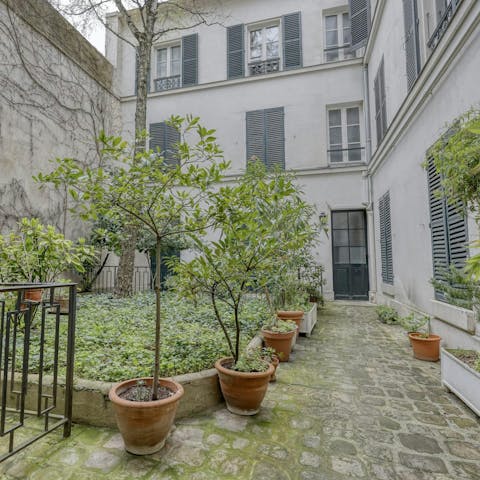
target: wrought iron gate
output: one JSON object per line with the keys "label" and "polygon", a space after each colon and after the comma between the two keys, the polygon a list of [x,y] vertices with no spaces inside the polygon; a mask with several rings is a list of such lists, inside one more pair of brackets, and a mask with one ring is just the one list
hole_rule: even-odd
{"label": "wrought iron gate", "polygon": [[[0,398],[0,439],[8,439],[8,445],[0,453],[0,463],[63,425],[63,436],[68,437],[71,432],[76,302],[76,283],[51,284],[0,284]],[[34,430],[28,423],[30,419],[36,419]],[[35,375],[36,380],[33,384],[28,381]],[[59,388],[64,385],[64,392]]]}

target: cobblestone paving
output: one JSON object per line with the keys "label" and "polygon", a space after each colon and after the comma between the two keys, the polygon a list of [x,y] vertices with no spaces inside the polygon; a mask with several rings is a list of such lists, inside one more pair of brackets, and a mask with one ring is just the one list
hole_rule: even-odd
{"label": "cobblestone paving", "polygon": [[407,338],[400,328],[377,323],[373,307],[334,304],[323,310],[312,338],[300,338],[291,362],[280,366],[277,383],[270,388],[262,410],[255,418],[237,417],[220,408],[206,415],[179,421],[162,452],[148,457],[136,457],[123,452],[121,437],[114,431],[75,425],[71,439],[58,442],[60,434],[51,435],[0,466],[0,478],[43,480],[129,479],[168,480],[180,479],[345,480],[349,479],[416,480],[480,479],[480,420],[465,406],[440,386],[439,365],[413,359]]}

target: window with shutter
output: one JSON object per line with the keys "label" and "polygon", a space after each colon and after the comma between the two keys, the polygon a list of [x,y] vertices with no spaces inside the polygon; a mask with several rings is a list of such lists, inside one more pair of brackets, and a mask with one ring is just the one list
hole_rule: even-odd
{"label": "window with shutter", "polygon": [[182,38],[182,85],[185,86],[198,85],[198,34],[192,34]]}
{"label": "window with shutter", "polygon": [[351,25],[351,49],[356,50],[366,45],[368,38],[370,27],[370,4],[369,0],[349,0],[350,17]]}
{"label": "window with shutter", "polygon": [[[468,240],[468,235],[466,217],[463,213],[465,209],[461,202],[453,203],[448,201],[446,197],[442,195],[443,191],[441,180],[441,176],[437,173],[433,160],[429,158],[427,172],[429,197],[430,219],[430,224],[432,244],[433,275],[434,279],[441,282],[445,281],[445,273],[451,264],[460,269],[464,267],[468,254],[467,246]],[[437,299],[441,300],[445,300],[443,293],[437,290],[435,293]]]}
{"label": "window with shutter", "polygon": [[303,66],[302,53],[302,38],[301,15],[300,11],[292,14],[285,15],[282,20],[283,28],[283,55],[284,69],[286,70],[299,68]]}
{"label": "window with shutter", "polygon": [[420,70],[420,60],[418,28],[418,16],[416,0],[403,0],[404,21],[405,35],[405,44],[406,66],[408,91],[414,84]]}
{"label": "window with shutter", "polygon": [[382,267],[382,282],[389,284],[393,284],[394,279],[393,272],[393,260],[392,243],[391,224],[390,201],[389,191],[380,198],[379,203],[380,233],[381,259]]}
{"label": "window with shutter", "polygon": [[244,35],[245,28],[243,24],[232,26],[227,28],[227,78],[230,79],[242,77],[244,76],[245,70],[244,66],[245,64]]}
{"label": "window with shutter", "polygon": [[329,62],[354,58],[356,57],[356,52],[351,50],[351,35],[350,18],[348,12],[341,12],[325,15],[324,18],[324,46],[324,57],[326,62]]}
{"label": "window with shutter", "polygon": [[181,47],[178,43],[173,45],[163,46],[156,49],[155,54],[156,77],[154,79],[154,91],[163,91],[181,87],[182,86],[181,75]]}
{"label": "window with shutter", "polygon": [[246,128],[247,136],[246,140],[247,154],[247,161],[255,157],[262,161],[269,169],[278,166],[285,169],[285,149],[284,126],[284,107],[279,107],[263,110],[259,110],[247,112],[246,117]]}
{"label": "window with shutter", "polygon": [[166,165],[174,165],[178,163],[177,152],[175,147],[180,141],[180,132],[171,125],[165,122],[156,123],[150,124],[149,133],[149,148],[160,155],[164,157]]}
{"label": "window with shutter", "polygon": [[385,78],[384,71],[384,61],[383,57],[377,70],[377,74],[374,80],[375,113],[377,141],[377,145],[380,144],[387,130],[386,103]]}

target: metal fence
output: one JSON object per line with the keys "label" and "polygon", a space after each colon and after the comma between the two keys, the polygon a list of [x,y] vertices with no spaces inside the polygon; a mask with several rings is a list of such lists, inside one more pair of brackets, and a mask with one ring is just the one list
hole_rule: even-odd
{"label": "metal fence", "polygon": [[[116,284],[118,266],[105,266],[100,274],[96,279],[92,286],[91,291],[97,293],[109,293],[114,291]],[[151,269],[147,266],[134,266],[133,285],[133,291],[138,292],[149,291],[153,289],[153,279]]]}
{"label": "metal fence", "polygon": [[[63,426],[63,437],[69,437],[71,432],[75,330],[76,300],[76,283],[66,284],[0,284],[0,383],[1,387],[0,424],[0,438],[9,440],[4,452],[0,452],[0,463],[56,429]],[[39,384],[29,383],[29,374],[34,357]],[[28,419],[35,418],[42,420],[43,426],[34,430],[29,427]],[[65,385],[64,408],[59,405],[58,386]],[[50,376],[47,389],[42,383],[47,372]]]}

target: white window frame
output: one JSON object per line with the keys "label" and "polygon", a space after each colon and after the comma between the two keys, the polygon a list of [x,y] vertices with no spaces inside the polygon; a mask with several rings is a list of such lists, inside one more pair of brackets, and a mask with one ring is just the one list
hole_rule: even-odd
{"label": "white window frame", "polygon": [[[279,59],[280,66],[278,70],[282,70],[283,57],[282,44],[283,46],[282,27],[282,23],[280,18],[278,18],[247,25],[246,30],[246,54],[245,56],[247,65],[246,66],[246,71],[250,71],[248,69],[249,64],[259,62],[264,62],[271,60]],[[271,59],[267,58],[266,47],[267,43],[265,40],[265,30],[271,27],[278,27],[278,56]],[[262,54],[261,58],[251,58],[251,41],[250,36],[251,32],[261,29],[263,31],[262,50]]]}
{"label": "white window frame", "polygon": [[[327,152],[328,162],[330,166],[334,166],[357,165],[365,163],[364,121],[363,108],[363,102],[351,102],[347,103],[330,105],[326,106],[326,124]],[[348,140],[347,109],[351,108],[358,108],[359,116],[360,148],[360,160],[349,161],[348,156]],[[342,151],[342,161],[331,161],[330,143],[330,129],[329,112],[335,110],[341,110]]]}
{"label": "white window frame", "polygon": [[[159,44],[154,46],[153,50],[153,57],[151,61],[153,76],[152,74],[153,91],[155,91],[155,80],[161,78],[168,78],[174,76],[172,73],[172,48],[178,47],[180,52],[179,61],[179,65],[180,67],[178,75],[180,76],[180,86],[182,81],[182,45],[180,40],[163,44]],[[158,67],[158,52],[165,49],[167,50],[167,75],[163,76],[159,76]]]}
{"label": "white window frame", "polygon": [[[323,33],[324,55],[324,63],[330,63],[338,61],[353,59],[357,57],[357,51],[352,52],[348,51],[352,41],[350,40],[350,44],[343,41],[344,37],[344,14],[349,14],[348,8],[342,6],[342,9],[326,10],[323,11]],[[337,44],[338,50],[333,50],[327,51],[328,46],[327,45],[327,17],[337,16]],[[328,54],[336,51],[339,57],[332,60],[328,59]],[[341,34],[341,43],[338,41]],[[351,31],[350,33],[350,39],[351,39]]]}

